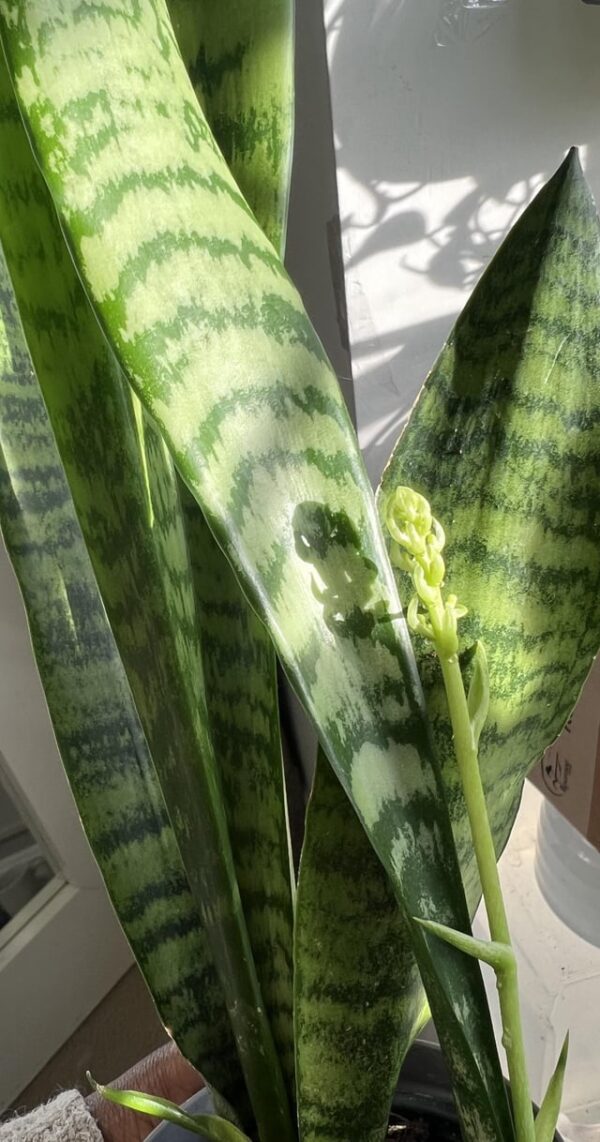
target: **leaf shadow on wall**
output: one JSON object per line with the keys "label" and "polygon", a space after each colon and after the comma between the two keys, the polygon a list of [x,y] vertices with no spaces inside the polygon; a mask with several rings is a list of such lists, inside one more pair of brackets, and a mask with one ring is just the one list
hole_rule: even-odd
{"label": "leaf shadow on wall", "polygon": [[507,232],[573,143],[583,144],[587,176],[600,183],[600,148],[585,145],[597,138],[596,111],[600,97],[600,79],[595,52],[600,16],[591,6],[558,4],[558,0],[511,0],[473,41],[438,46],[442,2],[364,5],[361,0],[327,0],[325,6],[352,347],[361,438],[371,478],[377,481],[422,384],[469,293]]}

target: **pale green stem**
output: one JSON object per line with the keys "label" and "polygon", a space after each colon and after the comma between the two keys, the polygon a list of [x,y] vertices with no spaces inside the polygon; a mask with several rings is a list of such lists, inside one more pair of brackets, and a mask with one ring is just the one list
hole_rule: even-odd
{"label": "pale green stem", "polygon": [[454,744],[479,872],[492,940],[505,945],[512,951],[507,958],[507,966],[498,973],[498,991],[503,1030],[503,1043],[507,1057],[517,1142],[535,1142],[533,1111],[529,1087],[520,1011],[516,962],[512,950],[510,935],[497,866],[496,855],[479,768],[477,748],[474,744],[462,674],[457,655],[446,656],[439,654],[453,731]]}

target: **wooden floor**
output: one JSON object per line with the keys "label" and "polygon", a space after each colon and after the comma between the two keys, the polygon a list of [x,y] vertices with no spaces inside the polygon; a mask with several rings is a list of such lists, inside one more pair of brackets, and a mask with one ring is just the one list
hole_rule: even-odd
{"label": "wooden floor", "polygon": [[62,1090],[77,1087],[84,1093],[90,1092],[84,1073],[89,1069],[100,1082],[111,1081],[167,1039],[139,971],[134,966],[126,974],[22,1093],[7,1113],[27,1111]]}

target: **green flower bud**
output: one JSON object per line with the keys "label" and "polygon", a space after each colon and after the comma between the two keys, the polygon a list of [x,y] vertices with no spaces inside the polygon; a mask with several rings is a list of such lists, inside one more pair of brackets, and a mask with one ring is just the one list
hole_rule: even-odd
{"label": "green flower bud", "polygon": [[444,529],[439,521],[432,517],[432,532],[430,542],[438,552],[442,551],[446,542],[446,538]]}
{"label": "green flower bud", "polygon": [[433,585],[429,582],[426,570],[420,562],[415,562],[413,576],[413,580],[417,593],[424,604],[429,607],[435,606],[439,602],[440,594],[439,585]]}
{"label": "green flower bud", "polygon": [[444,581],[445,575],[445,564],[441,555],[436,550],[430,550],[427,554],[427,566],[424,568],[427,581],[431,586],[440,587]]}
{"label": "green flower bud", "polygon": [[[458,620],[468,612],[452,593],[445,602],[442,593],[446,570],[442,554],[446,541],[443,526],[432,516],[431,508],[424,496],[405,486],[401,486],[388,496],[384,512],[385,522],[393,541],[391,548],[391,559],[394,565],[410,574],[416,591],[407,611],[407,619],[411,629],[432,641],[441,655],[450,658],[458,654]],[[421,605],[425,608],[427,615],[418,610]]]}
{"label": "green flower bud", "polygon": [[385,509],[385,522],[391,536],[397,542],[413,553],[424,550],[424,541],[431,531],[432,527],[432,518],[430,505],[424,497],[410,488],[400,486],[388,497]]}
{"label": "green flower bud", "polygon": [[446,605],[453,610],[457,619],[460,619],[468,614],[468,608],[463,605],[458,603],[457,596],[454,594],[449,594]]}
{"label": "green flower bud", "polygon": [[456,595],[450,595],[444,604],[443,617],[436,630],[436,642],[439,653],[447,657],[452,657],[458,654],[459,647],[458,630],[458,620],[466,615],[468,609],[457,603]]}
{"label": "green flower bud", "polygon": [[412,575],[415,567],[415,559],[405,550],[396,543],[391,546],[390,557],[392,564],[408,574]]}
{"label": "green flower bud", "polygon": [[413,632],[422,636],[428,640],[433,642],[435,639],[433,628],[431,624],[423,613],[419,612],[419,598],[416,594],[411,600],[407,612],[407,622],[409,627]]}

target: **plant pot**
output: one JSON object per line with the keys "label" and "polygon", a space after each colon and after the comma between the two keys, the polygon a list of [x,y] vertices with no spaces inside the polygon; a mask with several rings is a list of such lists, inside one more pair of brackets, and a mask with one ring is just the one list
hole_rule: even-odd
{"label": "plant pot", "polygon": [[[460,1137],[447,1071],[441,1051],[437,1044],[418,1040],[411,1049],[403,1066],[401,1075],[393,1102],[391,1124],[401,1123],[402,1117],[427,1120],[440,1129],[430,1132],[430,1142],[452,1142]],[[188,1142],[195,1136],[171,1123],[162,1123],[152,1132],[148,1142]],[[185,1104],[185,1109],[194,1114],[209,1114],[213,1112],[212,1100],[209,1090],[201,1091]]]}
{"label": "plant pot", "polygon": [[[413,1136],[403,1128],[397,1136],[405,1142],[418,1142],[419,1137],[425,1142],[460,1142],[460,1131],[447,1069],[440,1047],[435,1043],[418,1039],[413,1045],[404,1063],[393,1101],[390,1126],[399,1125],[403,1127],[406,1119],[413,1122],[424,1121],[429,1127],[429,1132],[416,1131]],[[198,1137],[170,1123],[163,1123],[152,1132],[146,1142],[189,1142],[193,1137]],[[194,1114],[207,1114],[214,1113],[210,1091],[203,1089],[185,1104],[185,1109]],[[553,1142],[565,1142],[557,1130]]]}

